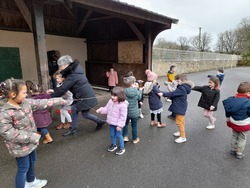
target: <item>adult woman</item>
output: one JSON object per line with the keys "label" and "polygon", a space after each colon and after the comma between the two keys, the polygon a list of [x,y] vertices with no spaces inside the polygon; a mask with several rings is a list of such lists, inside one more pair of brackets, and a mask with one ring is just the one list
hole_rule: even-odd
{"label": "adult woman", "polygon": [[89,84],[88,80],[84,74],[83,69],[80,64],[78,60],[73,60],[71,56],[66,55],[59,58],[57,63],[59,67],[60,72],[65,79],[61,86],[54,89],[54,93],[51,94],[51,97],[58,97],[62,96],[65,92],[69,90],[73,95],[74,101],[71,108],[72,112],[72,122],[71,126],[68,131],[63,134],[63,136],[75,135],[77,133],[76,129],[78,125],[78,112],[80,111],[83,117],[90,120],[94,121],[97,125],[96,130],[99,130],[104,125],[105,121],[101,120],[101,119],[94,115],[89,113],[90,109],[94,107],[97,103],[97,100],[91,85]]}

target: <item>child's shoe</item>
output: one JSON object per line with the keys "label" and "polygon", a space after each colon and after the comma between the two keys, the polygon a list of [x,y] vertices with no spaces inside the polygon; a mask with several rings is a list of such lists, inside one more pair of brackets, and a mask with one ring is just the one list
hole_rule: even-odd
{"label": "child's shoe", "polygon": [[178,137],[180,137],[180,132],[179,131],[174,133],[173,132],[173,136]]}
{"label": "child's shoe", "polygon": [[231,150],[230,153],[231,155],[235,156],[236,155],[236,151],[235,150]]}
{"label": "child's shoe", "polygon": [[133,140],[133,143],[136,144],[141,140],[137,137],[137,139]]}
{"label": "child's shoe", "polygon": [[50,135],[49,133],[45,135],[45,140],[43,140],[44,145],[45,144],[52,143],[53,141],[53,140]]}
{"label": "child's shoe", "polygon": [[167,125],[166,124],[158,122],[157,127],[159,128],[163,128]]}
{"label": "child's shoe", "polygon": [[63,128],[64,127],[64,123],[61,123],[60,125],[55,128],[58,130],[59,130]]}
{"label": "child's shoe", "polygon": [[158,124],[158,122],[152,121],[151,121],[150,125],[153,126],[159,125]]}
{"label": "child's shoe", "polygon": [[206,125],[206,129],[209,129],[210,130],[215,128],[215,126],[216,125],[212,124],[209,123],[207,127]]}
{"label": "child's shoe", "polygon": [[183,143],[187,141],[187,139],[185,138],[180,137],[176,139],[175,142],[178,143]]}
{"label": "child's shoe", "polygon": [[47,183],[47,180],[42,180],[35,178],[36,179],[32,182],[25,182],[25,188],[40,188],[44,187]]}
{"label": "child's shoe", "polygon": [[244,155],[243,153],[237,153],[237,151],[235,156],[237,159],[241,159],[245,156]]}
{"label": "child's shoe", "polygon": [[144,115],[142,113],[142,109],[140,107],[139,112],[139,116],[140,118],[144,118]]}
{"label": "child's shoe", "polygon": [[64,124],[63,128],[65,129],[69,129],[71,127],[71,123],[67,122],[69,123]]}
{"label": "child's shoe", "polygon": [[116,152],[116,155],[121,155],[125,153],[125,147],[124,149],[120,149],[120,150]]}
{"label": "child's shoe", "polygon": [[128,142],[129,140],[130,139],[126,136],[124,136],[124,142]]}
{"label": "child's shoe", "polygon": [[112,152],[116,150],[117,148],[117,146],[112,144],[108,149],[109,152]]}

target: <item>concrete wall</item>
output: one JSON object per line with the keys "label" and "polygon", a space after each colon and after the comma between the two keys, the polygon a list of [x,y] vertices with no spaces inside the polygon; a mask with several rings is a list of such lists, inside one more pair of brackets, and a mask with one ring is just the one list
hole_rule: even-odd
{"label": "concrete wall", "polygon": [[167,73],[171,65],[175,65],[177,68],[177,74],[184,73],[198,72],[208,70],[214,70],[220,68],[236,67],[237,63],[237,60],[229,60],[207,61],[203,61],[183,62],[165,62],[161,61],[153,60],[152,65],[152,70],[160,76],[166,76]]}
{"label": "concrete wall", "polygon": [[[20,52],[21,66],[23,78],[25,80],[30,80],[36,82],[38,80],[37,76],[36,59],[35,57],[34,42],[32,33],[24,32],[13,32],[0,30],[0,47],[18,47]],[[47,51],[52,50],[59,50],[61,53],[61,55],[70,55],[74,59],[79,59],[85,69],[85,62],[87,59],[87,52],[86,43],[84,43],[84,39],[75,38],[67,37],[63,37],[51,35],[46,35]]]}

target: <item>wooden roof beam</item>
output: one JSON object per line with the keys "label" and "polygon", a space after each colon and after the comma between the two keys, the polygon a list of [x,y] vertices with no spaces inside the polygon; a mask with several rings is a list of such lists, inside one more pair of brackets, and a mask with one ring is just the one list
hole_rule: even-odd
{"label": "wooden roof beam", "polygon": [[32,23],[31,14],[24,1],[22,0],[15,0],[15,2],[17,6],[21,12],[24,17],[25,20],[29,27],[32,33],[33,30],[32,27]]}
{"label": "wooden roof beam", "polygon": [[133,22],[126,20],[126,21],[129,26],[137,36],[144,45],[145,43],[145,38],[141,32],[139,30]]}
{"label": "wooden roof beam", "polygon": [[92,10],[88,10],[88,11],[85,16],[77,30],[76,34],[79,35],[83,29],[86,24],[88,19],[92,13],[93,11]]}

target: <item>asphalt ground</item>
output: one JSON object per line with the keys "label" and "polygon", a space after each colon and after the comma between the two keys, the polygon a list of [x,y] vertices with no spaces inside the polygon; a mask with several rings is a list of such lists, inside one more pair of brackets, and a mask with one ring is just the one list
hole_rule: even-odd
{"label": "asphalt ground", "polygon": [[[54,140],[52,144],[45,145],[41,142],[37,150],[37,154],[38,158],[36,166],[37,177],[47,179],[48,183],[46,187],[51,188],[161,188],[237,188],[246,188],[250,187],[250,145],[247,143],[245,151],[245,158],[239,160],[229,154],[230,148],[231,130],[226,126],[223,106],[221,101],[229,96],[234,95],[240,82],[249,81],[250,67],[239,67],[241,68],[225,69],[225,79],[221,87],[221,98],[218,106],[218,110],[215,114],[216,120],[216,128],[213,130],[206,130],[207,119],[202,116],[203,110],[197,106],[200,95],[197,91],[192,91],[188,98],[189,105],[186,116],[186,126],[187,142],[182,144],[178,144],[174,142],[175,137],[172,135],[177,129],[175,122],[167,117],[170,113],[167,109],[171,103],[167,102],[162,98],[164,105],[164,111],[162,114],[162,121],[168,125],[164,128],[150,127],[150,116],[147,98],[145,98],[143,107],[144,119],[139,119],[138,131],[138,135],[141,141],[137,145],[130,142],[125,144],[126,152],[121,156],[116,156],[115,153],[109,153],[107,150],[111,143],[109,135],[109,127],[106,123],[100,131],[95,130],[96,125],[92,122],[79,117],[79,122],[78,135],[66,137],[61,136],[65,130],[55,130],[55,126],[59,124],[59,118],[57,114],[53,114],[53,123],[50,127],[50,132]],[[10,156],[4,144],[2,139],[0,139],[0,188],[10,188],[14,187],[14,180],[17,167],[16,168],[15,159]],[[208,81],[206,74],[216,74],[216,70],[203,72],[188,74],[188,78],[193,81],[196,85],[206,85]],[[95,109],[106,104],[110,97],[109,93],[105,91],[95,90],[100,104],[90,111],[105,120],[105,115],[96,114]],[[162,91],[166,90],[166,86],[164,86],[165,77],[158,78]],[[129,138],[131,139],[131,128]]]}

